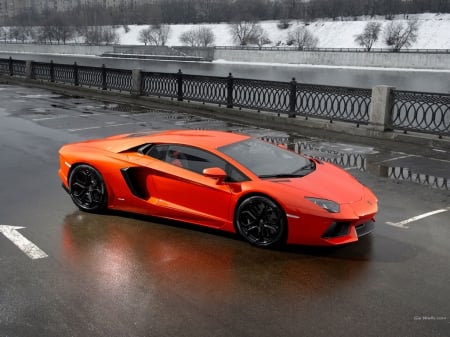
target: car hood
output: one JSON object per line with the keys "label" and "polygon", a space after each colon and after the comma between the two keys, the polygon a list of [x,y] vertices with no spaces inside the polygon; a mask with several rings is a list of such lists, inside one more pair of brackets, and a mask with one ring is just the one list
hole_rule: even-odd
{"label": "car hood", "polygon": [[301,178],[285,179],[273,179],[272,182],[283,185],[291,189],[295,189],[302,193],[305,196],[320,198],[334,201],[341,204],[357,202],[363,198],[365,187],[352,176],[344,170],[334,165],[327,163],[317,164],[315,171]]}

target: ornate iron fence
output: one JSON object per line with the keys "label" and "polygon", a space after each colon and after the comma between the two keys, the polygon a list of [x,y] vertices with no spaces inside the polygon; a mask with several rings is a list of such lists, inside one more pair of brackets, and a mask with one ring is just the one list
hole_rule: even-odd
{"label": "ornate iron fence", "polygon": [[90,88],[104,89],[104,81],[103,68],[84,66],[78,66],[78,73],[77,71],[78,77],[78,86],[86,86]]}
{"label": "ornate iron fence", "polygon": [[241,108],[254,109],[260,111],[268,111],[282,113],[290,113],[290,84],[281,82],[254,80],[237,78],[233,80],[232,87],[232,105]]}
{"label": "ornate iron fence", "polygon": [[[371,89],[365,89],[331,86],[316,85],[297,83],[294,78],[291,82],[281,82],[234,78],[230,75],[226,77],[218,77],[182,74],[181,70],[177,73],[165,73],[141,72],[140,87],[133,87],[133,72],[129,70],[113,69],[102,67],[79,66],[75,63],[71,65],[37,62],[28,62],[32,69],[27,69],[27,62],[9,59],[0,59],[0,74],[8,74],[12,76],[27,76],[29,70],[32,79],[82,86],[104,90],[112,90],[139,93],[141,95],[175,98],[179,100],[197,101],[248,109],[286,114],[292,117],[299,116],[319,118],[331,121],[337,120],[361,124],[368,124],[370,120],[369,111],[372,102]],[[450,136],[450,95],[393,90],[391,116],[391,123],[394,129],[436,134],[440,136]]]}
{"label": "ornate iron fence", "polygon": [[54,64],[53,69],[53,78],[55,82],[58,82],[70,84],[75,84],[75,77],[76,67],[72,65],[56,64]]}
{"label": "ornate iron fence", "polygon": [[109,90],[114,90],[130,92],[132,91],[132,70],[126,70],[112,69],[106,68],[106,88]]}
{"label": "ornate iron fence", "polygon": [[9,59],[0,59],[0,74],[8,74],[11,76],[25,76],[26,68],[26,62],[21,60],[14,60],[10,57]]}
{"label": "ornate iron fence", "polygon": [[34,79],[38,80],[51,81],[51,68],[49,63],[33,62],[32,65],[31,77]]}
{"label": "ornate iron fence", "polygon": [[392,118],[392,126],[396,129],[407,131],[424,132],[449,136],[450,134],[450,94],[445,94],[423,93],[419,92],[403,91],[393,90],[393,102],[391,114]]}
{"label": "ornate iron fence", "polygon": [[8,74],[9,72],[9,67],[8,60],[2,59],[0,59],[0,74]]}
{"label": "ornate iron fence", "polygon": [[224,77],[216,77],[193,75],[182,75],[182,98],[188,100],[220,104],[218,105],[227,104],[227,90],[228,80]]}
{"label": "ornate iron fence", "polygon": [[358,124],[367,124],[369,121],[369,109],[371,102],[371,90],[367,89],[348,88],[344,87],[298,84],[296,86],[296,92],[295,113],[307,117],[313,117],[327,119],[331,121],[336,120],[351,122],[355,122]]}
{"label": "ornate iron fence", "polygon": [[141,94],[144,95],[149,96],[151,95],[159,97],[167,97],[174,98],[178,97],[179,89],[179,76],[176,74],[159,73],[149,72],[143,72],[141,79]]}

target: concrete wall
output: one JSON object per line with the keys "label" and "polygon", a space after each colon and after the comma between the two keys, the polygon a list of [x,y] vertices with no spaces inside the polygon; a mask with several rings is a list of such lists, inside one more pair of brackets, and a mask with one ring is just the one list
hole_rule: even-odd
{"label": "concrete wall", "polygon": [[112,52],[114,47],[112,46],[98,46],[76,45],[50,45],[28,44],[0,44],[0,52],[9,52],[38,53],[45,53],[68,54],[95,55],[100,55],[107,52]]}
{"label": "concrete wall", "polygon": [[261,50],[238,50],[216,49],[214,59],[223,59],[228,61],[243,62],[250,62],[273,63],[326,65],[341,66],[376,67],[399,68],[438,69],[450,70],[450,54],[405,53],[353,52],[322,52],[300,51],[283,51]]}
{"label": "concrete wall", "polygon": [[114,53],[131,54],[153,55],[174,56],[184,56],[183,54],[176,50],[167,46],[158,46],[128,45],[122,45],[118,46],[114,46]]}
{"label": "concrete wall", "polygon": [[211,61],[214,60],[214,56],[215,50],[213,47],[193,47],[181,46],[172,47],[186,55],[198,57],[200,57],[207,61]]}
{"label": "concrete wall", "polygon": [[[435,69],[450,70],[450,54],[415,53],[343,52],[327,52],[259,50],[243,50],[203,48],[175,47],[170,49],[174,54],[181,53],[191,56],[201,57],[207,60],[214,60],[223,59],[228,61],[295,64],[306,64],[340,66],[375,67],[398,68]],[[27,44],[0,44],[0,52],[41,53],[71,54],[86,55],[101,55],[106,53],[130,51],[128,46],[97,46],[75,45],[49,45]],[[135,52],[147,52],[149,47],[141,46],[131,46],[132,49],[139,47]]]}

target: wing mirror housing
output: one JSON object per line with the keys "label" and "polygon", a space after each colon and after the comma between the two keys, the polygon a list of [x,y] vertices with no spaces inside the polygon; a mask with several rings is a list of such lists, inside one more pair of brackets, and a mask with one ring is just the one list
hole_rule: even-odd
{"label": "wing mirror housing", "polygon": [[213,167],[209,168],[205,168],[203,171],[203,175],[206,177],[212,178],[217,180],[216,184],[222,184],[224,181],[227,175],[225,171],[221,168],[217,167]]}

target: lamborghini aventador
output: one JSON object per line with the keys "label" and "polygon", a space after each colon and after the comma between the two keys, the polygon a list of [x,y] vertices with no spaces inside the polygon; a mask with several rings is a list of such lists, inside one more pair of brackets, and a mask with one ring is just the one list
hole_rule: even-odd
{"label": "lamborghini aventador", "polygon": [[65,145],[59,151],[60,166],[59,175],[65,188],[78,208],[88,212],[101,212],[108,209],[131,212],[211,227],[236,233],[255,246],[266,247],[282,244],[337,245],[354,242],[374,229],[374,217],[378,210],[376,196],[346,171],[330,163],[305,156],[247,135],[220,131],[172,130],[161,132],[146,132],[121,135]]}

